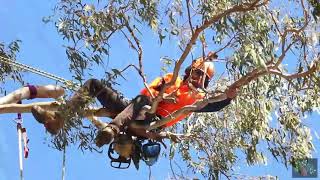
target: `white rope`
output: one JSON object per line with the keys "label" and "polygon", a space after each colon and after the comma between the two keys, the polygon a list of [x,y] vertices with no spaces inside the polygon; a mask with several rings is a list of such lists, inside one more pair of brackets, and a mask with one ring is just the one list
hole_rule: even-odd
{"label": "white rope", "polygon": [[65,176],[66,162],[66,147],[64,144],[63,155],[62,170],[62,180],[65,180]]}
{"label": "white rope", "polygon": [[22,150],[22,135],[20,127],[18,130],[18,137],[19,153],[19,164],[20,176],[20,180],[21,180],[25,179],[23,177],[23,165]]}
{"label": "white rope", "polygon": [[73,82],[47,72],[40,70],[24,64],[14,61],[11,59],[0,56],[0,62],[2,62],[6,64],[14,66],[21,69],[26,70],[28,71],[42,76],[56,81],[59,82],[63,83],[66,87],[67,88],[73,90],[77,89],[81,86],[78,84]]}

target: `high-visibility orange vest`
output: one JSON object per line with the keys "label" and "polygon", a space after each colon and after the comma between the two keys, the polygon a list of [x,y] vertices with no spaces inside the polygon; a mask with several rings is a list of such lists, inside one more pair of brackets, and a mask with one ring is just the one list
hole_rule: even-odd
{"label": "high-visibility orange vest", "polygon": [[[156,114],[162,116],[162,117],[166,117],[177,110],[181,109],[183,107],[188,105],[192,105],[194,103],[198,100],[203,98],[204,97],[204,93],[196,92],[191,90],[188,85],[183,83],[182,78],[178,77],[174,85],[166,89],[165,93],[168,94],[174,93],[175,98],[176,102],[175,103],[171,102],[163,101],[160,102],[156,111]],[[154,96],[158,96],[159,91],[158,87],[162,85],[163,81],[167,83],[171,81],[173,74],[169,73],[170,74],[166,74],[163,78],[159,77],[157,78],[148,86],[151,92]],[[183,119],[191,113],[187,113],[182,115],[181,115],[173,119],[164,126],[168,127],[173,125]],[[151,96],[147,89],[145,87],[141,92],[142,95]]]}

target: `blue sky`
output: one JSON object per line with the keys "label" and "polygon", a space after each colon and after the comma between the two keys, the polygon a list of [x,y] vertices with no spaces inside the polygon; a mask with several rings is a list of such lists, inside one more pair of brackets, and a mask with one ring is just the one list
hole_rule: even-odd
{"label": "blue sky", "polygon": [[[43,24],[42,18],[51,14],[51,11],[56,1],[52,0],[36,1],[37,0],[21,1],[11,0],[13,1],[0,0],[0,42],[9,42],[16,39],[22,39],[21,50],[17,57],[20,62],[27,64],[68,79],[72,79],[69,71],[62,39],[59,37],[53,24]],[[44,128],[36,122],[30,114],[23,114],[24,125],[27,129],[30,140],[30,154],[28,159],[24,161],[24,175],[26,180],[40,180],[44,179],[51,180],[61,179],[61,175],[62,153],[49,147],[47,138],[51,135],[45,133]],[[118,170],[114,169],[109,166],[109,160],[105,154],[92,153],[88,152],[83,153],[75,147],[69,147],[67,150],[66,180],[105,179],[148,179],[149,172],[147,166],[142,165],[139,171],[136,171],[133,166],[126,170]],[[0,115],[0,180],[14,180],[19,179],[17,134],[15,125],[12,121],[16,116],[14,113],[9,115]],[[160,61],[156,61],[162,56],[168,56],[176,58],[180,55],[178,51],[171,51],[177,48],[175,43],[166,44],[166,48],[160,48],[155,42],[157,42],[157,36],[149,32],[143,32],[145,37],[143,40],[145,72],[148,76],[149,81],[160,74]],[[286,170],[283,165],[277,163],[275,159],[269,158],[267,166],[260,166],[248,167],[240,161],[236,170],[241,174],[251,175],[256,176],[269,174],[277,176],[281,179],[289,179],[291,176],[291,169]],[[132,52],[121,52],[123,46],[127,47],[127,43],[123,40],[115,38],[112,47],[113,54],[110,58],[110,63],[107,68],[122,68],[128,65],[128,61],[136,61],[136,55]],[[136,72],[129,70],[124,74],[128,81],[121,80],[121,86],[115,87],[123,93],[126,97],[131,98],[135,96],[143,86]],[[162,158],[152,168],[152,179],[167,179],[170,173],[169,160]],[[55,82],[33,74],[26,73],[24,77],[31,84],[43,85]],[[320,129],[319,116],[317,113],[304,122],[312,129],[312,134]],[[8,91],[12,91],[20,87],[14,82],[8,81],[6,88]],[[95,75],[99,80],[103,76],[102,71],[95,71]],[[314,139],[316,148],[319,149],[319,139]],[[319,152],[315,152],[315,157],[319,157]],[[191,173],[190,177],[195,177]],[[24,101],[28,103],[33,101]]]}

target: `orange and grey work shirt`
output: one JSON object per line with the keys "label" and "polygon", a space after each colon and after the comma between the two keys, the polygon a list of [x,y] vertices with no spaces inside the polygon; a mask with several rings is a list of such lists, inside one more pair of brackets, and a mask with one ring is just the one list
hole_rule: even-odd
{"label": "orange and grey work shirt", "polygon": [[[168,94],[172,94],[175,99],[175,102],[173,102],[161,101],[158,106],[156,113],[158,115],[165,117],[187,105],[191,105],[197,101],[198,100],[203,98],[205,93],[201,93],[197,91],[191,90],[188,85],[183,83],[182,78],[178,77],[174,85],[166,89],[165,93]],[[167,74],[163,77],[159,77],[154,80],[149,86],[149,88],[151,92],[155,97],[158,95],[160,88],[159,88],[162,84],[170,82],[174,74],[171,73]],[[167,127],[171,126],[183,119],[191,113],[187,113],[179,116],[171,120],[171,121],[163,126]],[[141,92],[142,95],[145,95],[149,97],[151,96],[147,89],[145,87]]]}

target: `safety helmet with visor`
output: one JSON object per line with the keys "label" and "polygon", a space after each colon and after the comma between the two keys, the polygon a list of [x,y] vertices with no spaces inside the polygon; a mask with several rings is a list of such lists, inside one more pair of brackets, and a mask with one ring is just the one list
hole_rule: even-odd
{"label": "safety helmet with visor", "polygon": [[207,87],[209,82],[212,78],[213,77],[215,72],[213,63],[210,61],[217,58],[217,56],[215,53],[209,52],[206,58],[199,58],[193,61],[191,65],[190,66],[186,68],[185,72],[187,76],[191,75],[191,78],[197,77],[195,78],[199,79],[199,83],[204,85],[204,89],[205,88]]}

